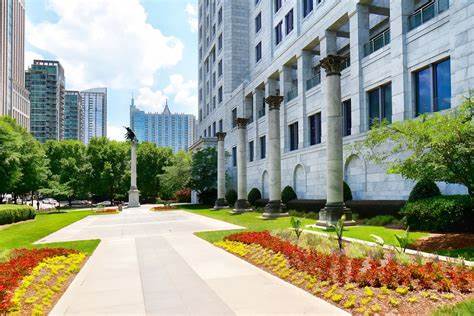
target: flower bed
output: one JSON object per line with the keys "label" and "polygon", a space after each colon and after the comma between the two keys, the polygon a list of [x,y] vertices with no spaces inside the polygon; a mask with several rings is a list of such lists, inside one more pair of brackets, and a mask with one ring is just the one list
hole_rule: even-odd
{"label": "flower bed", "polygon": [[165,205],[163,206],[156,206],[151,208],[151,211],[162,211],[175,210],[177,209],[176,206],[170,205]]}
{"label": "flower bed", "polygon": [[300,247],[290,242],[272,235],[268,232],[245,232],[231,235],[215,244],[249,261],[304,289],[356,314],[396,312],[402,314],[425,314],[442,304],[454,303],[473,296],[471,292],[474,282],[474,272],[470,268],[434,262],[418,263],[413,262],[404,264],[391,257],[385,259],[365,258],[353,258],[339,252],[325,253]]}
{"label": "flower bed", "polygon": [[45,260],[49,258],[60,257],[60,256],[67,257],[71,255],[78,255],[77,251],[66,249],[60,249],[44,248],[42,249],[17,249],[12,251],[10,259],[8,261],[0,263],[0,313],[5,313],[15,307],[15,302],[13,299],[15,295],[15,292],[25,278],[29,276],[35,268],[41,264]]}

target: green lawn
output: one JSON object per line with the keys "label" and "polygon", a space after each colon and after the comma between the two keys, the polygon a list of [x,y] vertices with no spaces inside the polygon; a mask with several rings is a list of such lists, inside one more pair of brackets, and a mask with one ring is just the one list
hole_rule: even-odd
{"label": "green lawn", "polygon": [[437,254],[445,256],[463,258],[466,260],[470,261],[474,261],[474,248],[462,248],[464,249],[446,250],[440,250],[436,251]]}
{"label": "green lawn", "polygon": [[[196,214],[202,215],[220,220],[241,226],[246,227],[246,230],[253,231],[257,231],[278,229],[282,229],[291,227],[289,217],[280,218],[272,220],[264,220],[260,219],[261,213],[251,212],[238,215],[231,215],[228,210],[213,210],[206,208],[200,208],[194,207],[186,210]],[[375,226],[356,226],[345,228],[344,236],[354,238],[370,241],[373,241],[369,234],[375,234],[383,238],[387,244],[397,245],[395,234],[403,235],[404,231]],[[217,232],[200,232],[195,235],[211,242],[221,240],[227,235],[236,231],[219,231]],[[414,232],[409,234],[412,240],[429,235],[426,233]],[[315,220],[311,219],[301,218],[303,226],[314,224]],[[321,231],[321,229],[313,229]]]}
{"label": "green lawn", "polygon": [[43,214],[38,214],[34,220],[23,223],[19,223],[3,228],[0,227],[0,247],[3,258],[11,249],[18,248],[30,248],[53,247],[61,247],[75,249],[83,252],[87,254],[91,254],[100,242],[99,240],[76,241],[70,242],[54,243],[38,245],[33,245],[34,242],[89,215],[93,215],[93,211],[76,211],[72,212]]}
{"label": "green lawn", "polygon": [[433,313],[432,312],[432,316],[465,316],[474,315],[474,299],[470,299],[459,303],[452,306],[449,306],[443,307],[437,310]]}

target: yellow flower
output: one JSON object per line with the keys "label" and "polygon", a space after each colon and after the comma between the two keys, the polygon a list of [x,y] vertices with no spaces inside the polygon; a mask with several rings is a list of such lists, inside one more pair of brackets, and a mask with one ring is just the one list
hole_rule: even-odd
{"label": "yellow flower", "polygon": [[364,290],[364,294],[369,297],[375,296],[374,295],[374,294],[373,290],[368,287],[365,287]]}
{"label": "yellow flower", "polygon": [[331,296],[331,300],[337,303],[338,302],[339,302],[343,299],[343,295],[341,294],[336,293]]}
{"label": "yellow flower", "polygon": [[452,293],[445,293],[441,294],[442,297],[446,299],[451,300],[455,298],[455,295]]}
{"label": "yellow flower", "polygon": [[408,292],[408,288],[406,287],[397,287],[395,291],[397,291],[395,292],[401,295],[406,295]]}
{"label": "yellow flower", "polygon": [[393,297],[391,297],[389,298],[389,302],[392,306],[396,307],[399,306],[400,302],[399,300]]}

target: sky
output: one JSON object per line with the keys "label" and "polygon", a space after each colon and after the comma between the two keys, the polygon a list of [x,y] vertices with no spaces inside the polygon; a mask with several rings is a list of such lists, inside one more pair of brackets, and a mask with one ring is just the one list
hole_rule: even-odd
{"label": "sky", "polygon": [[26,39],[25,68],[29,67],[35,59],[51,59],[60,61],[65,71],[66,90],[81,90],[100,87],[108,87],[108,138],[122,140],[124,132],[122,126],[129,126],[129,106],[132,93],[139,108],[151,112],[161,112],[167,98],[171,112],[197,114],[197,0],[26,0]]}

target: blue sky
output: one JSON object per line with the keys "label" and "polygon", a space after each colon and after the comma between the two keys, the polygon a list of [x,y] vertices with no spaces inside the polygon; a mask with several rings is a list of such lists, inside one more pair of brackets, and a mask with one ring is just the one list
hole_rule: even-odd
{"label": "blue sky", "polygon": [[121,126],[129,124],[129,105],[132,92],[138,105],[146,111],[161,111],[166,98],[172,112],[197,113],[197,0],[26,0],[26,68],[36,58],[54,59],[60,61],[64,67],[66,79],[66,89],[73,90],[101,87],[108,87],[108,134],[111,139],[120,139],[122,134]]}

